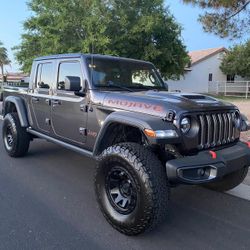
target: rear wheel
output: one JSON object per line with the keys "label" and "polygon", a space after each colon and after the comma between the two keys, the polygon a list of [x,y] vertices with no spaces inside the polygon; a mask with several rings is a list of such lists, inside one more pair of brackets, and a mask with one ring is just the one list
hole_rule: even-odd
{"label": "rear wheel", "polygon": [[158,224],[163,221],[166,215],[169,196],[169,189],[166,175],[163,166],[155,155],[149,150],[138,144],[132,143],[122,143],[110,147],[103,152],[99,159],[95,177],[95,189],[98,203],[102,212],[108,221],[114,228],[123,233],[129,235],[136,235],[151,229]]}
{"label": "rear wheel", "polygon": [[205,188],[206,187],[213,190],[223,192],[223,191],[227,191],[236,187],[243,182],[248,173],[248,167],[244,167],[244,168],[229,174],[225,176],[221,179],[211,183],[205,184]]}
{"label": "rear wheel", "polygon": [[13,157],[19,157],[23,156],[28,152],[30,141],[30,135],[27,133],[25,128],[21,127],[21,126],[17,113],[10,113],[5,116],[2,129],[2,136],[4,144],[5,149],[10,156]]}

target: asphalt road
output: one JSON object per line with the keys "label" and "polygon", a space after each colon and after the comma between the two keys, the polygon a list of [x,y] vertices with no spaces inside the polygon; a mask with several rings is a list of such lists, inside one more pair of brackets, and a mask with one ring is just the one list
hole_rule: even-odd
{"label": "asphalt road", "polygon": [[37,140],[31,143],[30,153],[24,158],[18,159],[9,158],[4,151],[2,143],[0,145],[0,249],[8,250],[23,249],[118,249],[158,249],[193,249],[235,249],[250,249],[250,202],[229,195],[211,191],[198,187],[180,187],[173,190],[169,208],[168,217],[161,226],[152,232],[135,237],[127,237],[114,230],[105,220],[99,210],[94,195],[92,179],[95,164],[92,160],[42,140]]}

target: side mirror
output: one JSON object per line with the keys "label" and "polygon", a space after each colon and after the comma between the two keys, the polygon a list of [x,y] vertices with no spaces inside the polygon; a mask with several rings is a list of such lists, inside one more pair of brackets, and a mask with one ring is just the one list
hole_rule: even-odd
{"label": "side mirror", "polygon": [[81,81],[80,77],[72,76],[66,76],[65,79],[64,84],[65,82],[65,90],[70,91],[79,92],[81,89]]}

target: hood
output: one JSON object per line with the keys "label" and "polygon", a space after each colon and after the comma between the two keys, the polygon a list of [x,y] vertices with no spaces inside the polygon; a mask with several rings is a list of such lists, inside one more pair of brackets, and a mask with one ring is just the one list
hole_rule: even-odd
{"label": "hood", "polygon": [[111,108],[143,113],[144,113],[165,118],[170,112],[174,112],[178,116],[184,113],[191,112],[196,112],[235,109],[236,107],[229,103],[223,102],[212,97],[204,95],[198,94],[186,93],[182,93],[162,91],[144,91],[142,92],[135,92],[131,93],[119,92],[108,92],[103,100],[103,105]]}

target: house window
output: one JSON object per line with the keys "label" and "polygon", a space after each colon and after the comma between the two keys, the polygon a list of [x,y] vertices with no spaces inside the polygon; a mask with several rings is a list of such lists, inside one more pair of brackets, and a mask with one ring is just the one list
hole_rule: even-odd
{"label": "house window", "polygon": [[235,75],[227,75],[227,82],[234,82],[235,80]]}
{"label": "house window", "polygon": [[213,79],[213,74],[211,73],[209,73],[209,79],[208,79],[210,83]]}

